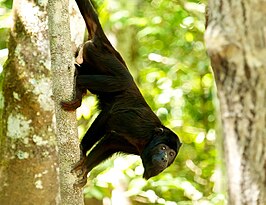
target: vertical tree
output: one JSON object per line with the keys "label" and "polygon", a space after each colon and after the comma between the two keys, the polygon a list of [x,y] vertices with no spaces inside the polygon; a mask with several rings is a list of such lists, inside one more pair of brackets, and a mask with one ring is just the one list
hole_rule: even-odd
{"label": "vertical tree", "polygon": [[9,39],[9,55],[2,74],[0,97],[1,122],[0,131],[0,204],[7,205],[14,205],[19,204],[23,205],[36,204],[58,204],[59,194],[58,167],[55,137],[54,106],[53,101],[51,98],[52,94],[50,66],[49,48],[46,5],[41,1],[36,5],[35,1],[23,0],[15,0],[13,3],[13,18],[14,22],[11,31]]}
{"label": "vertical tree", "polygon": [[266,127],[266,57],[265,36],[266,18],[265,1],[259,0],[248,1],[240,0],[231,1],[225,0],[220,1],[216,0],[209,1],[208,24],[205,36],[207,49],[210,56],[215,77],[220,100],[221,112],[224,133],[224,149],[227,165],[229,193],[229,204],[232,205],[266,205]]}
{"label": "vertical tree", "polygon": [[73,98],[74,60],[71,48],[70,23],[69,16],[69,9],[68,0],[50,0],[48,4],[48,19],[51,53],[53,92],[55,102],[57,137],[57,142],[59,150],[59,171],[61,203],[65,205],[79,205],[83,204],[82,190],[73,186],[76,179],[70,172],[72,165],[79,160],[79,151],[76,118],[75,112],[67,112],[62,110],[60,103],[63,101],[71,100]]}

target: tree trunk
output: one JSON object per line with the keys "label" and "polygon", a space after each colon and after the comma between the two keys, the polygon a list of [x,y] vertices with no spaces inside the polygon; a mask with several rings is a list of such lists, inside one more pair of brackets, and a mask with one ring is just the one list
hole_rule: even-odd
{"label": "tree trunk", "polygon": [[57,134],[57,142],[59,150],[59,162],[61,203],[64,205],[79,205],[83,204],[82,190],[73,186],[73,185],[77,179],[70,172],[73,165],[79,158],[79,144],[77,130],[76,112],[64,112],[59,104],[63,101],[71,100],[73,98],[74,62],[73,54],[71,48],[70,24],[69,19],[68,0],[50,0],[48,4],[48,18],[50,41],[53,85],[53,94],[55,102]]}
{"label": "tree trunk", "polygon": [[262,0],[255,0],[251,1],[239,0],[230,1],[226,0],[209,0],[208,24],[205,36],[207,49],[210,56],[215,77],[220,101],[222,121],[224,133],[224,150],[226,158],[229,192],[229,205],[266,205],[266,96],[266,10],[266,2]]}
{"label": "tree trunk", "polygon": [[37,5],[32,1],[26,0],[15,0],[13,4],[13,16],[14,22],[11,32],[9,42],[9,57],[2,74],[3,78],[1,81],[2,89],[0,92],[0,107],[1,113],[0,124],[0,204],[5,205],[31,205],[40,204],[42,205],[59,204],[59,188],[57,155],[56,148],[54,123],[53,119],[54,113],[54,104],[51,98],[52,92],[50,73],[49,43],[48,38],[46,6],[41,4]]}

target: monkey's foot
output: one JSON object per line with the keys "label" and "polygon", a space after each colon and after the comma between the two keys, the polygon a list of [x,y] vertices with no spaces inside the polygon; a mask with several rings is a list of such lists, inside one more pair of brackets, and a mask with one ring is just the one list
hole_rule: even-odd
{"label": "monkey's foot", "polygon": [[83,178],[75,182],[73,186],[76,187],[81,188],[85,186],[87,182],[87,177],[85,178]]}
{"label": "monkey's foot", "polygon": [[81,157],[79,161],[76,163],[74,165],[71,171],[71,173],[74,173],[78,176],[76,177],[80,177],[83,176],[86,171],[86,165],[87,157]]}
{"label": "monkey's foot", "polygon": [[87,175],[89,171],[86,165],[87,165],[87,157],[82,157],[74,166],[72,170],[71,169],[71,173],[75,173],[78,179],[78,181],[73,185],[78,187],[82,187],[86,184],[87,180]]}

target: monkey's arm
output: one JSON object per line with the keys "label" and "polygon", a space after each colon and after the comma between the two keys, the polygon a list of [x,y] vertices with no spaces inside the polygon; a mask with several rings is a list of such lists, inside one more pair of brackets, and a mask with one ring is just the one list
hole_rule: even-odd
{"label": "monkey's arm", "polygon": [[117,92],[122,91],[127,89],[131,86],[133,81],[128,80],[130,79],[125,78],[123,79],[119,77],[103,75],[81,75],[77,77],[77,86],[91,90],[99,92],[106,92],[104,93]]}

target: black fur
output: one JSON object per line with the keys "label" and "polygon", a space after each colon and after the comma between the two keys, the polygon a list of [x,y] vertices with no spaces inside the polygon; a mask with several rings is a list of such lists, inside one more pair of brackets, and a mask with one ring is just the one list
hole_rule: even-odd
{"label": "black fur", "polygon": [[80,180],[77,185],[81,186],[85,185],[87,178],[87,173],[100,163],[115,153],[120,152],[131,154],[140,155],[145,169],[144,176],[147,179],[158,174],[171,164],[175,158],[181,145],[178,136],[169,129],[164,126],[153,112],[144,99],[134,81],[124,61],[121,56],[113,47],[105,35],[100,24],[96,13],[90,1],[86,0],[76,0],[76,1],[86,23],[89,35],[89,40],[81,47],[83,53],[78,53],[77,55],[81,61],[80,65],[76,65],[77,72],[76,77],[76,95],[74,100],[70,102],[63,102],[62,107],[66,110],[74,110],[80,106],[82,98],[87,89],[92,93],[97,95],[101,112],[86,133],[81,142],[80,147],[82,152],[80,161],[76,164],[73,170],[78,173]]}

